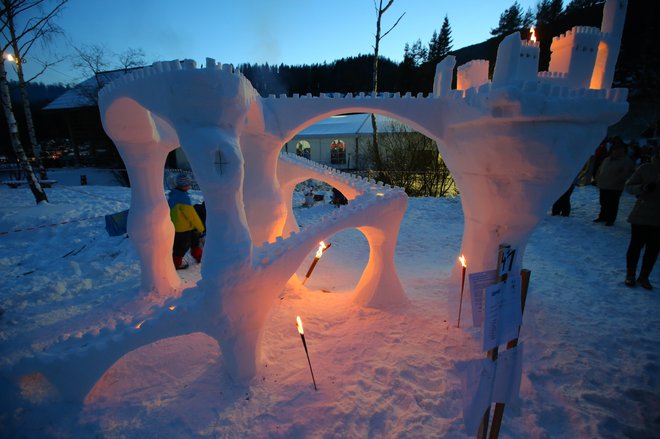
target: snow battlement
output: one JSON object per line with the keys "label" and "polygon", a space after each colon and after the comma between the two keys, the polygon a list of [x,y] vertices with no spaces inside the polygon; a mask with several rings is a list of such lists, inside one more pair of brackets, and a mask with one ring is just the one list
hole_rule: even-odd
{"label": "snow battlement", "polygon": [[[620,46],[627,4],[626,0],[606,0],[601,27],[577,26],[561,35],[554,37],[551,46],[551,58],[548,72],[538,72],[540,47],[537,41],[521,41],[518,31],[502,39],[498,49],[492,81],[494,87],[511,86],[519,86],[529,80],[548,81],[574,89],[588,88],[595,89],[609,89],[612,84],[614,69]],[[457,90],[465,90],[486,83],[478,65],[473,61],[457,68]],[[448,94],[447,84],[451,84],[451,79],[447,80],[447,76],[451,74],[454,61],[446,59],[436,67],[436,77],[434,83],[434,94],[441,96]],[[475,74],[480,80],[473,80]]]}

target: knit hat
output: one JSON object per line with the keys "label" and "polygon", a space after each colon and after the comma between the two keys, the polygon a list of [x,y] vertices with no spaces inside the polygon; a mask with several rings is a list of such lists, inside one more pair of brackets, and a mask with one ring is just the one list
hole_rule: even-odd
{"label": "knit hat", "polygon": [[187,175],[183,174],[179,174],[176,179],[176,187],[179,188],[188,186],[192,186],[192,180]]}

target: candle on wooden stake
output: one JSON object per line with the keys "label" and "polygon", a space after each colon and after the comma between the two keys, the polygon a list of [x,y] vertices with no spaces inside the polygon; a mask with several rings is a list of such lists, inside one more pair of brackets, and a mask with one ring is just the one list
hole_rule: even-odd
{"label": "candle on wooden stake", "polygon": [[458,258],[462,265],[462,279],[460,295],[459,310],[457,327],[460,328],[460,323],[462,307],[462,303],[464,287],[466,271],[467,266],[466,261],[466,259],[464,255],[462,255]]}
{"label": "candle on wooden stake", "polygon": [[318,390],[316,385],[314,376],[311,363],[309,356],[307,347],[305,339],[303,327],[301,319],[298,315],[296,321],[296,325],[300,334],[301,338],[307,358],[312,378],[315,391],[316,390]]}
{"label": "candle on wooden stake", "polygon": [[316,253],[315,257],[310,266],[305,276],[305,278],[302,283],[304,285],[311,275],[316,265],[320,259],[322,255],[332,244],[333,243],[329,243],[327,246],[322,240],[319,244],[319,247]]}

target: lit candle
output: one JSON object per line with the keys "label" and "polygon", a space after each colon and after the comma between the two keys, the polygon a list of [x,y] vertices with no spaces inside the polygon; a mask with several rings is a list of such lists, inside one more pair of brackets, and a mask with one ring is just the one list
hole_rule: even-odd
{"label": "lit candle", "polygon": [[466,263],[466,259],[464,255],[462,255],[458,258],[462,265],[462,279],[460,295],[459,310],[457,327],[461,328],[460,327],[460,322],[462,307],[462,302],[464,287],[465,278],[467,265]]}
{"label": "lit candle", "polygon": [[308,362],[312,378],[315,391],[316,390],[318,390],[316,385],[314,376],[311,363],[309,356],[307,347],[305,339],[303,327],[301,319],[298,315],[296,321],[296,325],[300,334],[302,342],[304,347]]}
{"label": "lit candle", "polygon": [[304,285],[311,275],[316,265],[320,259],[325,250],[326,250],[333,244],[331,243],[330,243],[326,246],[324,242],[322,240],[319,244],[319,247],[317,251],[314,259],[308,270],[302,283]]}

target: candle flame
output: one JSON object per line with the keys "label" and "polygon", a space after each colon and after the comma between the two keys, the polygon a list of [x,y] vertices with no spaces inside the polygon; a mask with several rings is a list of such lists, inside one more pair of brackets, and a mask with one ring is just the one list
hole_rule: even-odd
{"label": "candle flame", "polygon": [[302,322],[300,316],[297,316],[296,321],[296,325],[300,334],[304,334]]}
{"label": "candle flame", "polygon": [[466,259],[464,255],[462,255],[458,258],[464,268],[467,267]]}
{"label": "candle flame", "polygon": [[322,256],[324,248],[328,248],[322,240],[319,244],[319,247],[316,253],[316,258],[320,258]]}
{"label": "candle flame", "polygon": [[530,31],[531,35],[530,37],[530,41],[534,42],[538,41],[537,40],[535,33],[535,29],[534,26],[531,26]]}

